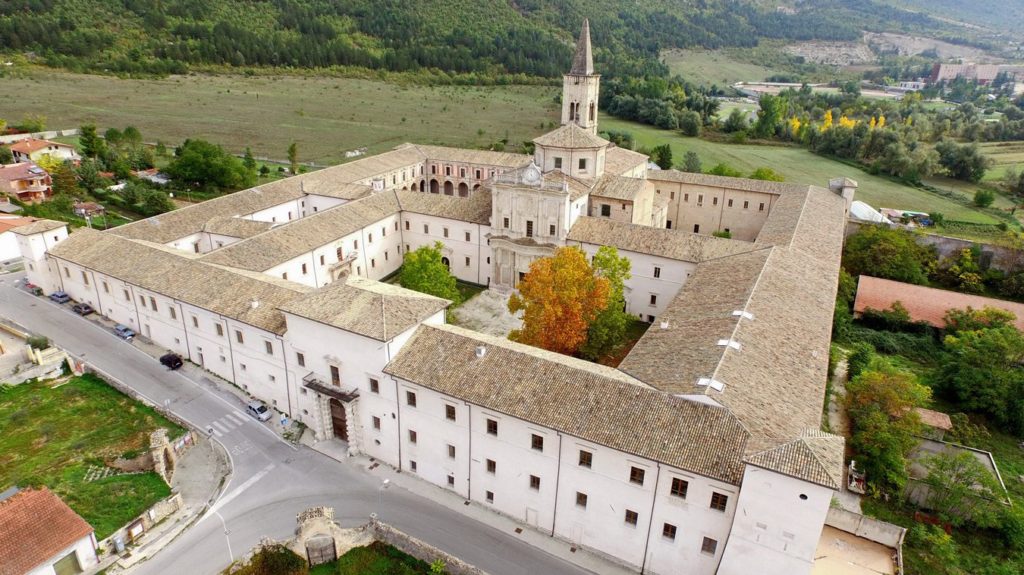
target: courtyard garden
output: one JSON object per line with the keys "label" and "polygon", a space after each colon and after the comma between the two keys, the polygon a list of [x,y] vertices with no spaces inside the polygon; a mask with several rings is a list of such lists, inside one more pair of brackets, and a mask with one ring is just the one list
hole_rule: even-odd
{"label": "courtyard garden", "polygon": [[23,487],[45,485],[57,494],[95,529],[97,539],[103,539],[158,501],[170,495],[170,488],[156,472],[124,473],[108,467],[106,463],[120,457],[128,459],[139,455],[148,447],[150,434],[158,428],[165,428],[173,438],[179,436],[184,430],[149,407],[135,401],[111,387],[98,377],[87,374],[82,376],[42,382],[30,381],[17,386],[0,386],[0,490],[13,486]]}

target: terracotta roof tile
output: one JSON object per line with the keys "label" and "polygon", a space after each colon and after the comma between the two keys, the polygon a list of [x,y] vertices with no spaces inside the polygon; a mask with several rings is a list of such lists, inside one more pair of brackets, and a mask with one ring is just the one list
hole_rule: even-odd
{"label": "terracotta roof tile", "polygon": [[547,147],[570,148],[600,148],[608,146],[610,142],[596,135],[574,123],[570,123],[534,139],[533,142],[538,145]]}
{"label": "terracotta roof tile", "polygon": [[0,575],[23,575],[47,561],[82,538],[93,532],[93,528],[71,509],[55,494],[44,487],[39,489],[24,489],[0,502]]}
{"label": "terracotta roof tile", "polygon": [[605,153],[605,172],[616,175],[620,175],[633,170],[639,166],[645,166],[650,158],[646,155],[620,147],[613,146],[609,146]]}
{"label": "terracotta roof tile", "polygon": [[577,219],[567,236],[567,240],[592,244],[613,246],[621,250],[658,256],[670,259],[697,263],[706,260],[761,249],[754,243],[680,231],[616,221],[606,218],[584,216]]}

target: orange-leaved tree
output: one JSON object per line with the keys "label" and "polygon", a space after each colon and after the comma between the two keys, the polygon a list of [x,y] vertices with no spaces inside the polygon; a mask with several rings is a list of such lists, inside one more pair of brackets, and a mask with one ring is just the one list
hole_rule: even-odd
{"label": "orange-leaved tree", "polygon": [[509,310],[513,313],[523,312],[523,326],[509,335],[511,340],[565,354],[575,354],[587,339],[589,326],[596,316],[608,305],[610,286],[608,279],[596,275],[583,251],[575,247],[558,248],[553,256],[537,259],[531,264],[530,269],[518,286],[518,293],[513,294],[508,303]]}

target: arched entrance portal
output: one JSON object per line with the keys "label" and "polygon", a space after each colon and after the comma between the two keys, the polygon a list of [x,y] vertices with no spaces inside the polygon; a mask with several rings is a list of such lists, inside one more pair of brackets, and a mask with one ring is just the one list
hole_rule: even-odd
{"label": "arched entrance portal", "polygon": [[338,399],[332,398],[329,403],[330,407],[333,435],[337,438],[347,442],[348,441],[347,430],[347,418],[344,405]]}
{"label": "arched entrance portal", "polygon": [[444,266],[450,270],[450,262],[449,258],[443,256],[441,260]]}
{"label": "arched entrance portal", "polygon": [[450,181],[445,181],[444,184],[444,194],[449,196],[453,195],[454,189],[453,183]]}
{"label": "arched entrance portal", "polygon": [[430,193],[436,194],[439,193],[439,185],[437,180],[433,178],[430,182]]}

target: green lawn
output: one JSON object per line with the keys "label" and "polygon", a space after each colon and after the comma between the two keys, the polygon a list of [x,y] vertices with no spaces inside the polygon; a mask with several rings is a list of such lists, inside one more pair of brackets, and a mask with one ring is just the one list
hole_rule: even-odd
{"label": "green lawn", "polygon": [[1009,142],[996,142],[984,143],[979,145],[984,154],[992,160],[993,164],[986,174],[985,181],[1000,180],[1009,168],[1015,168],[1018,174],[1024,170],[1024,142],[1016,141]]}
{"label": "green lawn", "polygon": [[403,552],[392,546],[379,542],[373,542],[369,546],[353,548],[333,562],[317,566],[310,570],[309,575],[427,575],[432,573],[430,565]]}
{"label": "green lawn", "polygon": [[700,156],[705,171],[722,161],[747,174],[759,167],[769,167],[780,173],[790,182],[827,186],[830,178],[846,176],[859,182],[856,198],[876,208],[882,207],[929,212],[942,212],[947,219],[986,224],[999,223],[994,217],[933,193],[908,186],[884,177],[872,175],[858,167],[817,155],[797,146],[788,146],[721,143],[683,136],[678,133],[606,116],[601,120],[601,130],[629,131],[634,135],[637,145],[649,148],[666,142],[671,145],[675,162],[681,164],[686,151],[694,151]]}
{"label": "green lawn", "polygon": [[177,76],[164,79],[124,79],[36,69],[28,77],[6,78],[0,83],[0,101],[4,102],[3,117],[11,121],[36,112],[46,116],[49,129],[74,128],[91,121],[102,131],[110,127],[136,126],[148,142],[163,141],[171,147],[187,138],[200,138],[224,145],[230,151],[240,153],[249,145],[255,155],[284,160],[289,143],[297,141],[300,161],[329,165],[344,161],[344,151],[365,147],[373,155],[407,141],[473,147],[485,146],[507,137],[512,145],[544,133],[547,122],[558,122],[554,88],[527,86],[478,87],[440,86],[405,86],[370,80],[331,77],[199,75]]}
{"label": "green lawn", "polygon": [[742,61],[724,51],[718,50],[695,49],[677,50],[666,50],[660,55],[672,74],[677,74],[692,82],[708,86],[715,85],[722,88],[741,81],[753,82],[762,81],[777,73],[775,70],[759,65]]}
{"label": "green lawn", "polygon": [[155,472],[114,476],[90,482],[84,480],[89,464],[102,466],[104,462],[125,454],[133,455],[148,447],[150,433],[158,428],[167,428],[173,438],[179,436],[185,431],[152,409],[127,397],[93,375],[72,378],[65,384],[52,388],[49,382],[29,382],[17,386],[0,388],[0,491],[10,486],[45,485],[63,498],[66,503],[95,528],[97,539],[103,539],[157,501],[169,495],[171,490]]}

